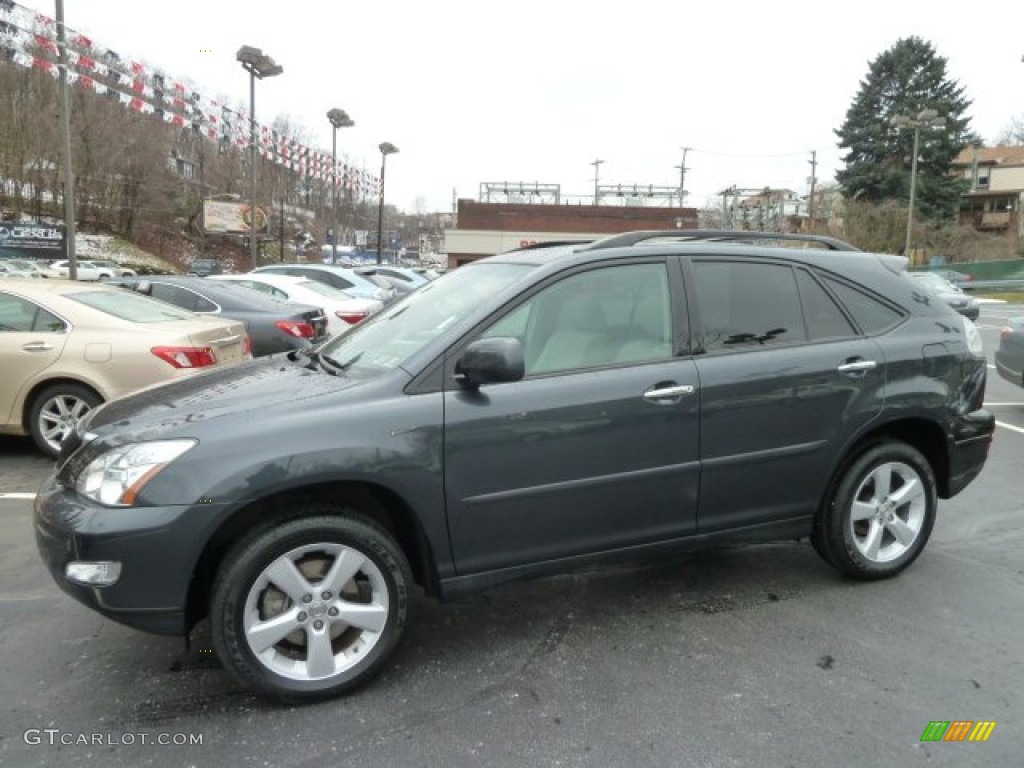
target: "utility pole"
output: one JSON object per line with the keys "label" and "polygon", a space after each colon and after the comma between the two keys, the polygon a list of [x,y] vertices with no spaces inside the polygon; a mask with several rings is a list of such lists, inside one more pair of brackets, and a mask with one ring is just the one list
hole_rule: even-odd
{"label": "utility pole", "polygon": [[598,190],[599,180],[599,166],[605,162],[604,160],[596,159],[589,164],[595,166],[594,187],[594,204],[596,207],[599,203],[599,194]]}
{"label": "utility pole", "polygon": [[813,229],[814,217],[814,199],[816,180],[816,150],[811,150],[811,160],[808,161],[812,167],[812,171],[810,179],[810,189],[808,201],[808,216],[809,224]]}
{"label": "utility pole", "polygon": [[690,147],[682,147],[683,155],[681,165],[673,166],[680,171],[679,198],[679,204],[681,209],[684,205],[684,202],[686,194],[685,187],[685,174],[688,169],[686,166],[686,157]]}
{"label": "utility pole", "polygon": [[69,279],[77,281],[76,237],[75,214],[74,179],[73,172],[70,127],[70,108],[68,96],[67,69],[68,62],[64,18],[63,0],[56,0],[55,9],[57,32],[59,72],[59,108],[63,151],[64,211],[67,251],[69,266]]}
{"label": "utility pole", "polygon": [[200,138],[199,150],[199,246],[200,256],[205,257],[206,248],[205,227],[205,151],[203,145],[206,139]]}

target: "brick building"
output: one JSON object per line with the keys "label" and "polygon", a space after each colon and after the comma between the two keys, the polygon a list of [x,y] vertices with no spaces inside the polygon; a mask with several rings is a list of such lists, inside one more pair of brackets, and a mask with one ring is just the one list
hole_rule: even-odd
{"label": "brick building", "polygon": [[591,240],[612,234],[636,230],[669,229],[694,229],[699,225],[696,208],[533,204],[483,203],[461,198],[458,202],[456,227],[445,232],[445,248],[448,255],[448,267],[453,268],[477,259],[533,243],[562,240]]}

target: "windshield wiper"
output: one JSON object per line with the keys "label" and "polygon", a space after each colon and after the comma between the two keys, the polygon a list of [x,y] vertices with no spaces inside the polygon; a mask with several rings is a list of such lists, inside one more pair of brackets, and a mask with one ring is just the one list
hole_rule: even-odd
{"label": "windshield wiper", "polygon": [[339,371],[343,371],[345,369],[331,358],[321,354],[315,350],[306,350],[296,349],[291,352],[293,361],[299,356],[306,358],[309,362],[305,367],[313,371],[317,366],[326,372],[331,375],[337,376]]}

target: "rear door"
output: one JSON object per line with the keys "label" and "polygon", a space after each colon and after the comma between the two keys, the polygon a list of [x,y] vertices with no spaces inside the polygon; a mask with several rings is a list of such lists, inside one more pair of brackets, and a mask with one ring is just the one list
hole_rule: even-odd
{"label": "rear door", "polygon": [[810,270],[784,262],[719,258],[695,258],[690,262],[696,360],[700,390],[701,493],[698,529],[703,533],[808,516],[814,512],[828,480],[831,467],[848,439],[876,416],[882,406],[885,369],[881,348],[873,339],[862,336],[821,280]]}
{"label": "rear door", "polygon": [[547,283],[474,337],[518,337],[524,346],[527,376],[517,382],[487,385],[474,392],[463,389],[449,376],[460,349],[453,350],[445,396],[444,468],[451,540],[458,573],[462,575],[687,536],[695,531],[698,482],[698,420],[695,364],[682,350],[686,331],[682,315],[671,310],[683,302],[681,277],[676,264],[653,258],[646,262],[588,267]]}

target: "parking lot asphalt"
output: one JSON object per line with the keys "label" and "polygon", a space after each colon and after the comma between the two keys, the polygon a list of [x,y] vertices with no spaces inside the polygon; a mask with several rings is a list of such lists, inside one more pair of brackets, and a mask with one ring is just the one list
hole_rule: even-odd
{"label": "parking lot asphalt", "polygon": [[[654,563],[508,585],[449,605],[417,598],[407,639],[384,674],[368,687],[343,699],[303,708],[277,708],[239,690],[211,653],[207,626],[201,624],[187,649],[180,639],[147,636],[103,619],[60,593],[40,563],[31,534],[31,497],[51,467],[23,440],[0,437],[0,690],[0,764],[15,766],[676,766],[1020,766],[1024,747],[1024,503],[1021,492],[1024,448],[1024,391],[990,373],[986,400],[1000,423],[985,471],[962,495],[942,503],[931,542],[919,560],[898,578],[868,585],[842,579],[820,561],[805,541],[704,552]],[[922,742],[922,733],[935,720],[996,721],[985,743]],[[979,325],[990,359],[1004,320],[1024,307],[984,305]],[[142,744],[198,738],[202,744]]]}

